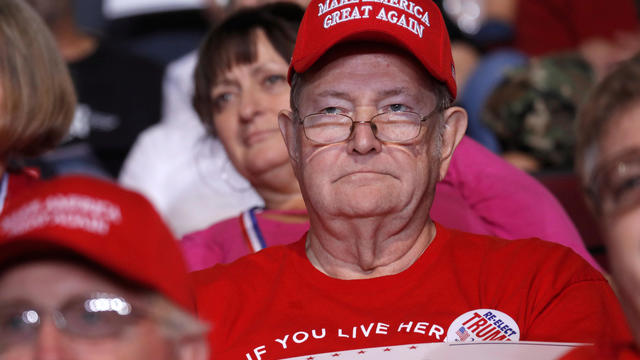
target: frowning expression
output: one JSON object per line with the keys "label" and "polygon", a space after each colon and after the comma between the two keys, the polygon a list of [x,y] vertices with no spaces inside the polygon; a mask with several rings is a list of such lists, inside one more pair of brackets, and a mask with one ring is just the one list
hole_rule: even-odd
{"label": "frowning expression", "polygon": [[[434,187],[438,179],[440,162],[437,130],[440,117],[436,116],[423,124],[419,136],[405,143],[387,143],[377,139],[368,123],[356,124],[351,138],[345,141],[328,145],[320,145],[308,140],[302,132],[302,127],[298,125],[297,146],[290,147],[296,173],[304,193],[314,208],[327,215],[346,217],[374,216],[411,211],[418,205],[430,206]],[[423,68],[410,56],[398,50],[376,48],[366,51],[343,48],[328,55],[305,75],[304,85],[300,90],[298,106],[300,118],[313,113],[326,112],[347,114],[356,121],[367,121],[377,114],[388,111],[409,111],[427,115],[435,108],[436,101],[432,85]]]}

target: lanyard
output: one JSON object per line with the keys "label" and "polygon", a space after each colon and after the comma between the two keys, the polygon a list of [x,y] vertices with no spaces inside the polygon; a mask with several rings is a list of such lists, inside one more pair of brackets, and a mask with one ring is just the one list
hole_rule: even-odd
{"label": "lanyard", "polygon": [[249,248],[254,252],[257,252],[267,247],[264,237],[259,227],[256,216],[256,212],[264,210],[260,207],[254,207],[250,209],[243,212],[240,217],[243,227],[243,234],[247,243]]}

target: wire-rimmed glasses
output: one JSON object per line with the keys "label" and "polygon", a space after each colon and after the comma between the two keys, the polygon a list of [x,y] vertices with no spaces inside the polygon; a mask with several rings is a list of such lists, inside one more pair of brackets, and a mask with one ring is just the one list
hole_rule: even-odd
{"label": "wire-rimmed glasses", "polygon": [[603,163],[596,167],[589,182],[587,190],[589,194],[599,210],[607,214],[616,213],[640,205],[640,148],[633,148],[622,153],[609,161]]}
{"label": "wire-rimmed glasses", "polygon": [[139,309],[134,309],[131,303],[121,296],[104,293],[94,293],[87,295],[81,295],[72,297],[56,310],[50,311],[45,311],[27,301],[17,300],[0,304],[0,351],[10,346],[31,341],[36,338],[40,327],[46,316],[51,316],[52,322],[55,327],[67,334],[82,338],[99,338],[112,337],[118,335],[127,327],[139,320],[142,314]]}
{"label": "wire-rimmed glasses", "polygon": [[326,113],[322,112],[309,114],[301,119],[303,126],[305,136],[310,140],[319,144],[331,144],[345,141],[352,137],[356,124],[362,124],[369,123],[374,136],[379,140],[383,142],[398,143],[407,142],[416,138],[420,134],[422,123],[438,112],[435,108],[432,112],[425,116],[415,112],[407,111],[388,111],[376,114],[369,121],[355,121],[350,115],[339,113]]}

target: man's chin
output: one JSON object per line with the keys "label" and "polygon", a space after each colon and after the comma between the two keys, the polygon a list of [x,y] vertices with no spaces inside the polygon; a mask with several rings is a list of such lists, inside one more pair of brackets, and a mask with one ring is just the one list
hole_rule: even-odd
{"label": "man's chin", "polygon": [[380,217],[394,214],[400,212],[402,208],[400,205],[389,202],[378,201],[381,199],[377,199],[374,201],[368,201],[364,199],[358,202],[342,204],[338,203],[333,206],[333,215],[338,217],[354,219],[360,219]]}

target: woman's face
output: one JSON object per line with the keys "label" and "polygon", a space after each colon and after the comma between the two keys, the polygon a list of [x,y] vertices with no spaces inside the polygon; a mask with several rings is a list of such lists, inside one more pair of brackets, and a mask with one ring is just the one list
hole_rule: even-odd
{"label": "woman's face", "polygon": [[235,168],[253,184],[259,186],[259,177],[281,166],[289,166],[288,154],[277,123],[278,111],[289,108],[289,86],[286,80],[288,65],[272,46],[262,30],[257,30],[255,35],[256,47],[256,61],[249,64],[239,64],[234,66],[220,77],[219,81],[213,86],[210,93],[214,106],[214,124],[216,131],[226,150],[229,157]]}

